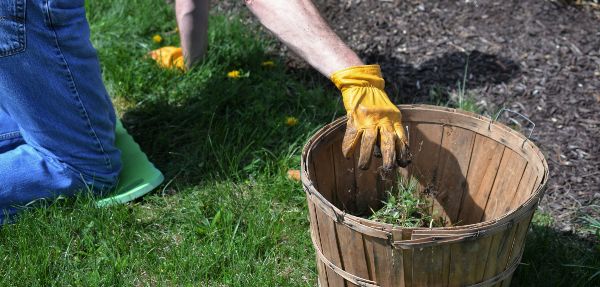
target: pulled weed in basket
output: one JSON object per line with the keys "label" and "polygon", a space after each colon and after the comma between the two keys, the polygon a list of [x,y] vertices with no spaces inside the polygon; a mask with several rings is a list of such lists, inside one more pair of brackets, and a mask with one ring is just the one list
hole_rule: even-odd
{"label": "pulled weed in basket", "polygon": [[418,193],[417,186],[418,181],[413,177],[406,179],[399,176],[396,186],[387,192],[387,197],[383,202],[383,206],[378,210],[373,212],[369,219],[380,222],[399,226],[412,228],[417,227],[444,227],[448,223],[441,217],[431,213],[432,200],[429,195]]}

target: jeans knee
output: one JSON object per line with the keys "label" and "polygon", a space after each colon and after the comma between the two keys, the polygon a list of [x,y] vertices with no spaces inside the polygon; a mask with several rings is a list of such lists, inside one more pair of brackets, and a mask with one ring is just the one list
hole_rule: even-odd
{"label": "jeans knee", "polygon": [[101,189],[109,189],[114,187],[118,182],[120,173],[122,168],[122,164],[120,158],[115,159],[111,160],[111,164],[104,169],[97,171],[92,179],[94,180],[96,184],[101,184]]}
{"label": "jeans knee", "polygon": [[95,165],[91,167],[82,168],[72,167],[71,170],[75,172],[85,184],[89,188],[92,190],[97,191],[112,189],[118,182],[120,173],[122,168],[122,164],[120,158],[116,157],[117,158],[111,159],[110,163]]}

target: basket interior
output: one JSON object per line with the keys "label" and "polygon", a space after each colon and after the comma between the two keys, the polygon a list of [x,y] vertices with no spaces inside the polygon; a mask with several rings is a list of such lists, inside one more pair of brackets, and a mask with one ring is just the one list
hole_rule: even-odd
{"label": "basket interior", "polygon": [[413,177],[418,180],[418,192],[432,194],[432,213],[441,216],[454,226],[479,223],[500,217],[519,207],[531,198],[545,176],[544,160],[537,153],[537,149],[518,134],[505,127],[495,124],[482,128],[485,121],[475,116],[451,111],[446,109],[432,110],[427,114],[415,109],[403,109],[404,122],[409,133],[410,147],[414,157],[412,163],[406,168],[399,168],[391,175],[381,171],[381,159],[373,158],[369,170],[357,169],[358,153],[348,160],[341,154],[341,143],[345,126],[342,121],[317,136],[321,138],[311,146],[307,163],[309,179],[323,197],[338,208],[353,215],[363,216],[380,207],[387,191],[391,189],[398,177]]}

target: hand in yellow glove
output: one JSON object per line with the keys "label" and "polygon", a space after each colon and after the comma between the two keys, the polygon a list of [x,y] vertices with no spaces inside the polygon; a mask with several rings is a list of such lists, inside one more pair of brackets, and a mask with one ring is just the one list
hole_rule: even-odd
{"label": "hand in yellow glove", "polygon": [[333,73],[331,80],[341,91],[345,108],[347,112],[347,126],[342,145],[342,152],[347,157],[351,156],[358,142],[361,141],[360,152],[358,166],[362,169],[368,169],[375,144],[378,142],[383,156],[383,168],[391,169],[398,165],[405,166],[410,163],[411,155],[408,149],[408,143],[402,123],[402,117],[400,111],[389,99],[384,90],[384,83],[379,65],[366,65],[350,67]]}
{"label": "hand in yellow glove", "polygon": [[166,46],[152,51],[149,53],[152,59],[153,59],[158,63],[160,67],[165,68],[177,68],[183,71],[186,69],[182,50],[180,47]]}

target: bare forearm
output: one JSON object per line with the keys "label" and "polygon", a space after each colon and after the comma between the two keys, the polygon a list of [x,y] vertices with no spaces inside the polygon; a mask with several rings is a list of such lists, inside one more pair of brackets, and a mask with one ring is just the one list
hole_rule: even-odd
{"label": "bare forearm", "polygon": [[335,71],[349,67],[363,64],[359,57],[336,35],[320,15],[313,3],[309,0],[247,0],[246,3],[248,7],[264,26],[272,32],[285,44],[321,73],[329,78]]}
{"label": "bare forearm", "polygon": [[207,47],[209,0],[176,0],[176,5],[175,7],[181,42],[181,43],[186,65],[188,68],[201,59],[202,59],[206,51]]}

